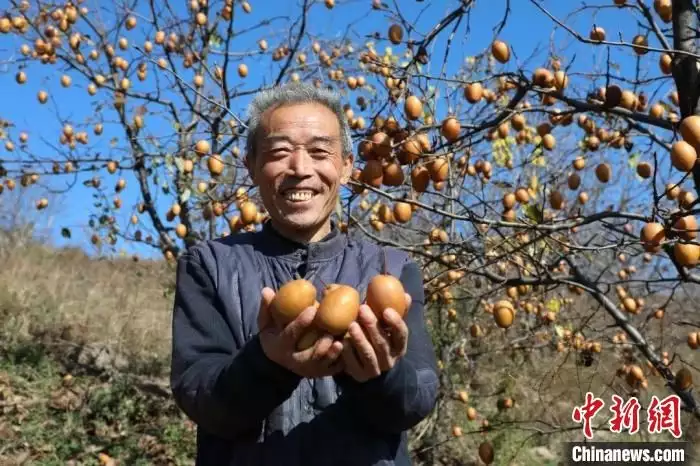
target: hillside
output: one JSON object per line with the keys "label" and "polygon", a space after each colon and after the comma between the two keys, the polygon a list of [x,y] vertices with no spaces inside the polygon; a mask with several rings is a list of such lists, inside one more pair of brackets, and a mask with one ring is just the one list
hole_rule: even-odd
{"label": "hillside", "polygon": [[[194,426],[177,410],[170,398],[167,380],[174,266],[163,262],[91,259],[79,250],[57,250],[19,236],[3,235],[0,241],[0,391],[0,438],[7,439],[0,447],[0,465],[31,464],[51,465],[66,464],[156,465],[192,464],[195,437]],[[524,465],[557,464],[556,445],[565,440],[581,440],[580,429],[571,426],[570,417],[574,402],[588,389],[601,396],[609,396],[608,381],[613,380],[621,357],[616,351],[605,352],[591,365],[583,365],[574,354],[560,354],[544,346],[537,350],[550,356],[541,360],[535,350],[504,353],[487,349],[496,339],[488,336],[484,341],[471,341],[466,349],[470,357],[455,366],[469,382],[469,405],[477,407],[480,418],[475,421],[466,420],[464,404],[454,400],[455,374],[445,375],[442,400],[434,415],[411,434],[420,464],[477,465],[475,452],[484,435],[481,419],[487,417],[499,433],[491,439],[498,452],[495,464]],[[700,434],[697,423],[684,418],[687,439],[698,439]],[[506,393],[515,400],[514,409],[503,411],[496,404]],[[650,378],[650,389],[665,396],[665,389],[658,379]],[[463,435],[455,438],[449,426],[461,426]],[[442,426],[432,437],[426,433],[435,424]],[[496,378],[495,373],[508,373],[507,379]],[[683,336],[669,336],[679,342]]]}

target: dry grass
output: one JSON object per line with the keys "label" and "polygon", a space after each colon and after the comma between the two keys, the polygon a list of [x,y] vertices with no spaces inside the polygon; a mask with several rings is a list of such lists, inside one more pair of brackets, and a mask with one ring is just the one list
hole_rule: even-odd
{"label": "dry grass", "polygon": [[[163,261],[101,260],[91,259],[80,250],[56,249],[28,240],[24,235],[9,236],[0,232],[0,341],[4,343],[41,340],[71,346],[95,345],[109,348],[124,357],[134,371],[148,370],[151,375],[166,376],[169,358],[174,268]],[[589,368],[576,363],[576,352],[557,353],[552,347],[533,351],[517,351],[512,347],[503,351],[503,336],[489,325],[490,317],[484,314],[465,315],[462,329],[456,328],[450,339],[460,339],[469,333],[465,330],[475,319],[490,331],[479,341],[469,340],[465,348],[467,354],[483,353],[469,364],[466,359],[450,366],[444,404],[436,413],[439,433],[433,440],[440,446],[431,464],[475,464],[478,444],[487,438],[498,450],[498,465],[558,464],[556,460],[538,456],[544,447],[544,453],[557,455],[561,441],[582,439],[580,432],[571,422],[571,410],[589,390],[609,402],[612,392],[624,394],[627,390],[623,380],[615,377],[615,370],[628,361],[623,350],[604,339],[603,352]],[[686,329],[673,326],[665,331],[663,348],[687,361],[695,361],[697,356],[684,345]],[[700,446],[700,426],[685,413],[683,419],[686,439]],[[567,318],[587,320],[595,306],[582,299],[573,310],[567,311]],[[669,392],[658,377],[649,376],[649,390],[642,394],[645,404],[651,394],[666,396]],[[674,320],[693,320],[695,309],[668,308]],[[515,400],[515,409],[499,411],[496,401],[505,395]],[[452,390],[466,390],[469,394],[468,405],[449,399]],[[645,333],[659,346],[659,324],[653,321]],[[599,309],[596,318],[587,323],[603,329],[607,319]],[[467,406],[475,407],[479,415],[477,421],[467,421],[465,411]],[[460,425],[465,435],[457,439],[451,436],[452,425]],[[482,433],[481,420],[488,418],[492,430]],[[602,433],[599,437],[614,440],[621,438]],[[682,364],[677,360],[672,366],[676,369]],[[601,428],[608,418],[601,416]],[[608,337],[617,330],[608,329]],[[636,441],[649,436],[638,435]]]}
{"label": "dry grass", "polygon": [[7,337],[22,338],[50,333],[53,338],[73,343],[106,345],[116,352],[132,360],[165,359],[170,352],[170,331],[172,307],[173,268],[163,261],[101,260],[92,259],[78,249],[58,250],[4,235],[4,241],[0,241],[0,260],[4,266],[0,269],[0,324]]}

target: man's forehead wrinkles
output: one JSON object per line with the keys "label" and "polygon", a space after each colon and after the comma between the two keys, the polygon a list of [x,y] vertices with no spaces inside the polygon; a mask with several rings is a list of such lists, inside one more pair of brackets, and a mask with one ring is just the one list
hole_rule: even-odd
{"label": "man's forehead wrinkles", "polygon": [[340,138],[326,135],[311,135],[307,137],[293,137],[292,135],[284,133],[270,133],[263,138],[267,142],[278,142],[276,141],[294,142],[298,139],[307,142],[320,142],[331,143],[336,141]]}

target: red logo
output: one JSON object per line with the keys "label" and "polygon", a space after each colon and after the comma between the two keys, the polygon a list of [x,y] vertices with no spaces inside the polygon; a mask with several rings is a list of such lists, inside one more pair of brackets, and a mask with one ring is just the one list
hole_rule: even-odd
{"label": "red logo", "polygon": [[[647,409],[647,429],[650,434],[658,434],[668,430],[677,440],[682,434],[680,422],[681,417],[680,413],[681,401],[677,395],[669,395],[661,401],[657,396],[653,396]],[[609,408],[613,415],[608,424],[611,432],[620,433],[626,429],[630,435],[637,433],[640,427],[640,415],[641,405],[637,398],[633,397],[625,402],[619,395],[612,395],[613,404]],[[573,409],[572,416],[573,421],[583,425],[583,434],[588,439],[593,439],[592,420],[606,404],[601,398],[597,398],[591,393],[587,391],[584,404]]]}
{"label": "red logo", "polygon": [[573,421],[579,423],[583,422],[583,428],[584,436],[588,439],[592,439],[593,435],[591,425],[591,421],[595,416],[604,406],[604,401],[599,398],[595,398],[591,392],[586,392],[586,401],[584,405],[580,407],[575,407],[572,414]]}
{"label": "red logo", "polygon": [[681,434],[680,417],[680,398],[676,395],[670,395],[661,401],[655,396],[652,397],[648,410],[648,433],[660,433],[667,429],[675,438],[680,438]]}
{"label": "red logo", "polygon": [[639,413],[641,406],[638,400],[634,397],[623,404],[623,399],[617,395],[612,396],[614,404],[609,408],[613,413],[613,417],[609,422],[611,432],[619,433],[622,432],[622,428],[627,429],[630,435],[637,433],[639,429]]}

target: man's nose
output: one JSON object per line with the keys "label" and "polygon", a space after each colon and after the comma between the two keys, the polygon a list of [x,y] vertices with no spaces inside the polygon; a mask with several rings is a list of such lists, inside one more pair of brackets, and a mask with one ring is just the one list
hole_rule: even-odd
{"label": "man's nose", "polygon": [[310,155],[306,149],[302,147],[298,147],[292,153],[290,159],[290,169],[296,177],[301,177],[310,176],[312,173],[312,161]]}

